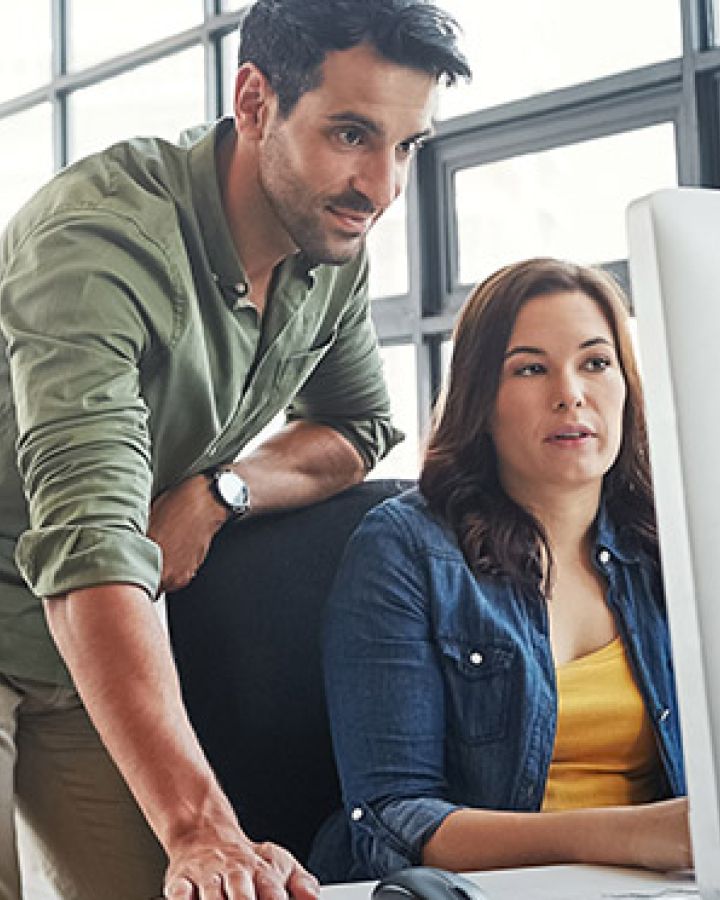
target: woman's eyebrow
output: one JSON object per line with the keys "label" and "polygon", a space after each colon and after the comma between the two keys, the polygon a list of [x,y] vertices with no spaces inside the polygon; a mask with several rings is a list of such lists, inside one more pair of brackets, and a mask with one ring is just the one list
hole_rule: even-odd
{"label": "woman's eyebrow", "polygon": [[[512,348],[505,353],[504,358],[506,360],[518,354],[527,354],[543,356],[547,356],[547,351],[537,347],[529,345],[519,345]],[[593,346],[600,345],[613,346],[612,341],[602,336],[598,336],[585,340],[579,344],[579,349],[585,349]]]}
{"label": "woman's eyebrow", "polygon": [[540,348],[531,346],[519,345],[508,350],[503,359],[508,359],[516,355],[521,354],[547,355],[546,351],[545,351]]}

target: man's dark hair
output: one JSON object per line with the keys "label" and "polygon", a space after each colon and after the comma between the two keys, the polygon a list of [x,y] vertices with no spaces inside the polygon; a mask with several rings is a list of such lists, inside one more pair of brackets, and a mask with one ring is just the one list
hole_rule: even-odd
{"label": "man's dark hair", "polygon": [[451,85],[461,76],[469,80],[471,72],[466,59],[457,46],[458,23],[450,15],[425,0],[258,0],[249,9],[240,27],[239,65],[250,61],[261,70],[277,95],[280,114],[286,117],[303,94],[319,86],[322,80],[321,67],[328,52],[349,49],[364,42],[372,46],[380,56],[399,65],[425,72]]}

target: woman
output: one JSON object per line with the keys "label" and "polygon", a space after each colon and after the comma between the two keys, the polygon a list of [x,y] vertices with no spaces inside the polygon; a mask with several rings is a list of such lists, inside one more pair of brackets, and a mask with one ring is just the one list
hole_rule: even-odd
{"label": "woman", "polygon": [[[412,863],[461,870],[572,862],[680,868],[691,865],[679,724],[661,582],[641,391],[622,298],[616,285],[601,272],[548,259],[534,259],[501,270],[475,289],[458,319],[448,386],[426,452],[419,487],[372,510],[350,543],[330,601],[325,647],[327,695],[345,808],[320,834],[311,863],[325,879],[377,877]],[[334,865],[349,829],[352,849],[342,866]]]}

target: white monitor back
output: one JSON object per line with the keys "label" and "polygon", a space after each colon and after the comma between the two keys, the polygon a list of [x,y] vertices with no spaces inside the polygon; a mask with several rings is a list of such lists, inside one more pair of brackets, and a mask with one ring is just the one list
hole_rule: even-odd
{"label": "white monitor back", "polygon": [[629,263],[647,408],[651,458],[686,765],[696,877],[704,900],[720,900],[720,636],[720,191],[693,189],[663,190],[632,203],[628,210]]}

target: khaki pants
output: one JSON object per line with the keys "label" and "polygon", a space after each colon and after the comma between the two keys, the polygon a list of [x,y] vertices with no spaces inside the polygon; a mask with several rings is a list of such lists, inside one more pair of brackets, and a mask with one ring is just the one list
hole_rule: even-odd
{"label": "khaki pants", "polygon": [[15,823],[15,815],[21,816],[39,849],[47,877],[63,900],[145,900],[161,894],[166,859],[162,850],[95,731],[74,690],[0,675],[0,900],[33,900],[32,890],[21,891]]}

